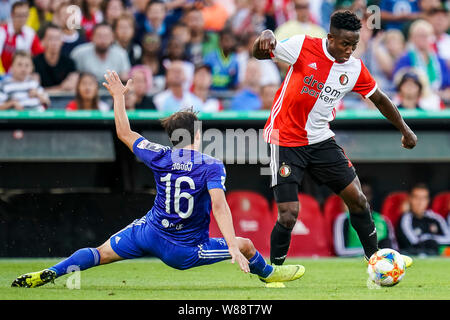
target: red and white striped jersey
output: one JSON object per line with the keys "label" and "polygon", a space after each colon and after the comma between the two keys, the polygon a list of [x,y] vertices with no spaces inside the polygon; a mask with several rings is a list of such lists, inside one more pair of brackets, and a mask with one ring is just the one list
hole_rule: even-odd
{"label": "red and white striped jersey", "polygon": [[6,73],[8,71],[12,63],[13,57],[16,51],[20,50],[28,52],[33,56],[37,55],[44,52],[44,49],[41,44],[39,38],[34,30],[28,26],[23,26],[20,33],[16,34],[13,26],[11,22],[1,26],[0,29],[0,56],[1,62]]}
{"label": "red and white striped jersey", "polygon": [[290,65],[286,76],[275,96],[271,112],[264,129],[264,137],[266,142],[283,146],[292,147],[318,143],[334,136],[329,127],[329,122],[335,119],[337,106],[346,93],[353,91],[359,93],[366,98],[370,97],[377,89],[377,84],[361,60],[353,57],[343,63],[337,63],[327,50],[326,43],[327,39],[314,38],[303,35],[297,35],[278,43],[270,56],[276,60],[282,61]]}

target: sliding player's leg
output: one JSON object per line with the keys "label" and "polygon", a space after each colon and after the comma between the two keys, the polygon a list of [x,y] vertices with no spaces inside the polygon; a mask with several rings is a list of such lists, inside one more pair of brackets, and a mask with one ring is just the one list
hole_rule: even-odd
{"label": "sliding player's leg", "polygon": [[12,284],[12,287],[25,287],[29,288],[41,286],[47,283],[52,282],[57,278],[71,272],[82,271],[100,265],[110,263],[124,259],[128,259],[140,257],[145,254],[136,244],[131,234],[136,231],[135,229],[142,225],[142,220],[136,220],[125,228],[115,234],[108,240],[100,246],[96,248],[83,248],[76,251],[70,256],[55,265],[43,270],[22,275],[15,279]]}
{"label": "sliding player's leg", "polygon": [[301,265],[288,265],[280,266],[276,265],[274,266],[267,264],[262,256],[255,247],[250,239],[237,237],[238,241],[239,248],[242,254],[246,257],[249,262],[250,272],[259,276],[260,280],[267,283],[278,282],[283,282],[292,281],[297,279],[301,277],[305,272],[305,268]]}

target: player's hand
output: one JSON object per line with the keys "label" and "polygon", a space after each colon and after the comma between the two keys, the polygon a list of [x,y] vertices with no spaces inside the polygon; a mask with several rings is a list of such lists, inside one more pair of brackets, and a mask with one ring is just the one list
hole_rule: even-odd
{"label": "player's hand", "polygon": [[417,136],[410,130],[403,134],[401,141],[402,143],[402,147],[407,149],[411,149],[415,147],[417,143]]}
{"label": "player's hand", "polygon": [[275,48],[276,44],[276,40],[274,35],[272,31],[268,30],[264,30],[261,34],[259,42],[259,49],[265,53],[269,53],[273,51]]}
{"label": "player's hand", "polygon": [[103,82],[103,85],[109,92],[113,97],[118,96],[122,96],[126,94],[130,89],[131,84],[132,86],[132,82],[131,78],[127,83],[125,87],[117,73],[114,71],[107,70],[107,72],[104,76],[107,83]]}
{"label": "player's hand", "polygon": [[232,249],[230,247],[229,251],[231,256],[231,263],[235,264],[233,263],[237,262],[238,263],[241,270],[246,273],[250,272],[249,266],[249,262],[248,261],[238,248]]}

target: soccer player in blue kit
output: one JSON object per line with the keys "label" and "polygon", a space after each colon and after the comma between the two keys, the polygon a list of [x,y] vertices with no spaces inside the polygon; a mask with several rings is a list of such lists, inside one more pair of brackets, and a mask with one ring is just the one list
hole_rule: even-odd
{"label": "soccer player in blue kit", "polygon": [[[106,83],[102,84],[108,89],[114,100],[114,111],[116,130],[119,139],[140,159],[153,171],[157,187],[157,194],[153,206],[145,216],[136,220],[112,236],[103,244],[96,248],[84,248],[77,251],[69,257],[48,269],[21,275],[12,283],[12,287],[37,287],[52,281],[56,278],[75,270],[85,270],[94,266],[106,264],[125,259],[131,259],[146,256],[154,256],[173,268],[182,270],[230,259],[232,263],[237,262],[242,272],[255,274],[265,283],[290,281],[300,278],[306,270],[302,265],[292,265],[274,266],[267,264],[250,240],[235,236],[231,213],[225,198],[225,181],[226,173],[223,163],[219,160],[199,152],[201,137],[199,130],[195,130],[196,114],[191,111],[180,111],[163,120],[162,124],[175,147],[171,148],[150,142],[137,133],[131,130],[125,107],[125,95],[131,84],[131,80],[124,87],[116,72],[108,71],[105,75]],[[209,226],[211,209],[224,238],[209,238]]]}

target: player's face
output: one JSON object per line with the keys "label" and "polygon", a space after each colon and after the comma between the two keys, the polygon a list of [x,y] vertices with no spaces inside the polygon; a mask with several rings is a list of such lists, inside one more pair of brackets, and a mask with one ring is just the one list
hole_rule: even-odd
{"label": "player's face", "polygon": [[359,41],[360,35],[359,31],[338,30],[339,31],[328,34],[328,44],[329,42],[328,50],[338,63],[343,63],[349,60],[351,55],[356,49],[357,45]]}

